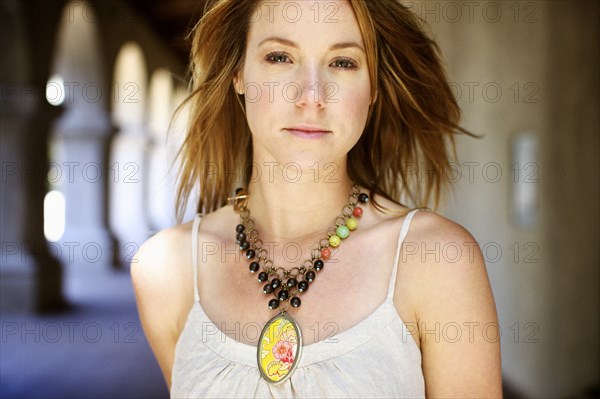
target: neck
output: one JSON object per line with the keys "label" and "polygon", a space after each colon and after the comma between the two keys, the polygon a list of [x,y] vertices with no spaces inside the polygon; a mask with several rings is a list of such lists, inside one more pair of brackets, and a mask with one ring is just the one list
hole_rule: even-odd
{"label": "neck", "polygon": [[274,168],[273,172],[258,179],[252,178],[248,188],[249,195],[248,206],[255,226],[263,242],[274,242],[283,245],[290,242],[295,242],[301,245],[311,240],[315,241],[325,237],[328,229],[342,212],[343,207],[348,203],[352,185],[350,177],[344,172],[340,178],[326,179],[322,177],[316,181],[314,173],[307,173],[303,170],[301,179],[297,181],[285,177],[287,171]]}

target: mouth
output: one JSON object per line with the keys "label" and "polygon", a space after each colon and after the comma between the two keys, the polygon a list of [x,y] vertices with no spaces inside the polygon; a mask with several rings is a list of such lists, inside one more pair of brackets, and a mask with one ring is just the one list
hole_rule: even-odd
{"label": "mouth", "polygon": [[331,131],[325,129],[319,126],[296,126],[292,127],[283,129],[297,137],[304,138],[314,139],[322,137],[331,132]]}

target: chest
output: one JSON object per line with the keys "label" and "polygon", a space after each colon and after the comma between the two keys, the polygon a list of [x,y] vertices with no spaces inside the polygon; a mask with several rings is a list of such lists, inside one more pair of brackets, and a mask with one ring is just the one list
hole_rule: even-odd
{"label": "chest", "polygon": [[[399,229],[391,227],[372,231],[351,237],[333,252],[331,259],[327,260],[323,269],[316,273],[316,277],[307,291],[297,295],[301,300],[301,307],[289,309],[289,313],[298,323],[303,333],[303,339],[305,346],[331,337],[358,324],[376,310],[386,298],[396,255]],[[265,283],[257,282],[257,273],[250,273],[248,260],[243,257],[233,241],[223,243],[199,260],[199,291],[201,304],[208,317],[222,332],[240,342],[255,345],[259,338],[262,328],[277,312],[268,308],[268,301],[276,297],[272,294],[265,294],[262,289]],[[403,301],[403,288],[396,289],[394,297],[397,310],[404,321],[411,320],[412,310],[407,302]],[[299,256],[296,263],[290,262],[296,255],[278,257],[276,249],[272,258],[275,264],[287,268],[301,265],[307,256]],[[278,263],[277,259],[285,260],[285,265]]]}

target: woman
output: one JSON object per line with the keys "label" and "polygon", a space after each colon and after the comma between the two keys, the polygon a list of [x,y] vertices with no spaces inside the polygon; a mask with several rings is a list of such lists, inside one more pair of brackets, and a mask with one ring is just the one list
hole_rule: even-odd
{"label": "woman", "polygon": [[[434,195],[436,208],[444,185],[440,171],[448,162],[446,144],[457,131],[474,136],[457,125],[460,113],[450,90],[436,44],[427,37],[414,15],[396,0],[292,1],[212,0],[193,32],[191,115],[188,135],[180,153],[179,216],[195,184],[201,188],[195,220],[160,232],[145,242],[133,260],[131,270],[142,325],[174,397],[501,397],[500,345],[496,335],[497,315],[481,252],[467,229],[423,207]],[[410,209],[398,201],[403,194],[419,207]],[[448,244],[455,250],[447,257]]]}

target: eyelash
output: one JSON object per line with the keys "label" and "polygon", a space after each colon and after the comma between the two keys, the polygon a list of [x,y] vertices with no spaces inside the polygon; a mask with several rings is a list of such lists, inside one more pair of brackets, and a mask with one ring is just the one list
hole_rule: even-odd
{"label": "eyelash", "polygon": [[[283,62],[279,62],[273,61],[273,58],[278,56],[289,57],[286,53],[280,52],[272,52],[274,53],[269,53],[265,58],[269,63],[274,64],[278,64]],[[349,66],[345,68],[344,67],[340,67],[341,69],[350,70],[355,69],[357,68],[357,64],[353,60],[346,58],[340,58],[333,62],[340,62],[338,61],[347,62]]]}

